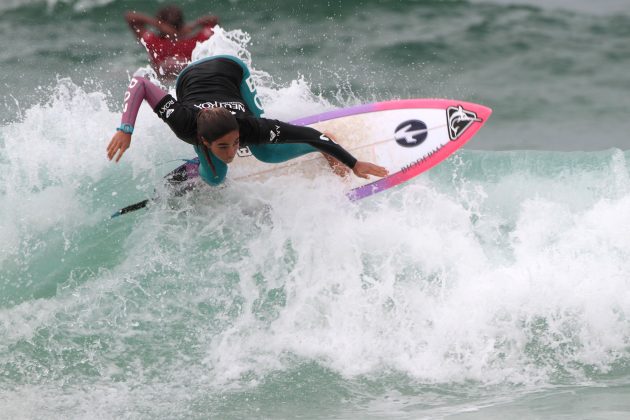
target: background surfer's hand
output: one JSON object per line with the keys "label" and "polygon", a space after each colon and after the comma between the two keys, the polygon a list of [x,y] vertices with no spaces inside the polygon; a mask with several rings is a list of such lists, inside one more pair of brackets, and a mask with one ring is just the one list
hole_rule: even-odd
{"label": "background surfer's hand", "polygon": [[372,175],[380,177],[388,176],[388,170],[383,167],[367,162],[357,161],[353,169],[354,174],[358,177],[368,179],[368,175]]}
{"label": "background surfer's hand", "polygon": [[107,148],[107,155],[110,161],[117,154],[115,161],[118,162],[126,150],[129,148],[131,140],[131,134],[128,134],[118,130],[112,138]]}

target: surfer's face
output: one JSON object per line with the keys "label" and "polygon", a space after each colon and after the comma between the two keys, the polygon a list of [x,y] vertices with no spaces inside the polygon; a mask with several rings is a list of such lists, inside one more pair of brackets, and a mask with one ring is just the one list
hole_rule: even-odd
{"label": "surfer's face", "polygon": [[239,148],[239,130],[234,130],[215,140],[211,143],[208,143],[204,138],[203,142],[210,150],[214,155],[226,164],[232,162]]}

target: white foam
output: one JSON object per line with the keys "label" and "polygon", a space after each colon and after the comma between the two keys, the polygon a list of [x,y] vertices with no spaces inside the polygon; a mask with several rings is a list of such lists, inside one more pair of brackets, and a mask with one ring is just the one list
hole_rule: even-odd
{"label": "white foam", "polygon": [[[497,260],[483,250],[489,247],[469,211],[455,196],[444,195],[418,180],[365,212],[336,202],[318,190],[301,191],[277,189],[266,199],[272,207],[273,229],[250,243],[252,251],[245,267],[240,267],[242,293],[249,304],[236,324],[216,338],[206,360],[218,379],[230,383],[249,371],[264,372],[293,364],[297,359],[315,360],[346,376],[367,375],[390,370],[401,371],[421,381],[444,382],[478,381],[488,384],[508,382],[533,385],[549,381],[562,370],[579,379],[584,374],[579,365],[590,365],[606,372],[625,351],[628,335],[625,319],[630,311],[630,293],[628,289],[630,226],[625,215],[630,209],[628,194],[614,199],[594,198],[573,210],[559,199],[526,198],[517,204],[513,230],[507,242],[494,245],[504,258]],[[262,321],[251,313],[269,289],[283,287],[288,302],[271,321]],[[288,241],[295,262],[285,275],[275,274],[272,263],[284,259]],[[572,189],[561,180],[539,181],[538,191]],[[481,203],[482,217],[503,219]],[[266,285],[251,282],[258,272],[265,273]]]}

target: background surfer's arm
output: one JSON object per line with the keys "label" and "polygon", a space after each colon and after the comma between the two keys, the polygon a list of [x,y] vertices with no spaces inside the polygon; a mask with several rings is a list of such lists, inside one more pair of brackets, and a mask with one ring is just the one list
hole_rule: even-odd
{"label": "background surfer's arm", "polygon": [[219,20],[217,16],[211,15],[208,15],[200,17],[193,22],[185,25],[181,32],[185,36],[191,36],[196,35],[196,32],[200,32],[202,30],[207,31],[208,36],[212,33],[211,28],[218,24]]}
{"label": "background surfer's arm", "polygon": [[125,14],[125,18],[130,28],[134,33],[138,39],[141,39],[148,30],[147,26],[152,26],[164,34],[167,35],[173,36],[177,34],[177,29],[168,23],[161,21],[154,17],[137,12],[130,11]]}

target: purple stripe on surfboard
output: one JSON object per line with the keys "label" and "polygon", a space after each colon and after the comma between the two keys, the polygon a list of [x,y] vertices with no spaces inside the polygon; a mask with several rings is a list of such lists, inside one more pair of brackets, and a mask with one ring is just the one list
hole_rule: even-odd
{"label": "purple stripe on surfboard", "polygon": [[377,111],[376,107],[379,103],[373,103],[371,104],[359,105],[357,106],[341,109],[334,110],[319,114],[298,119],[291,121],[292,124],[304,126],[327,120],[353,115]]}
{"label": "purple stripe on surfboard", "polygon": [[461,105],[468,109],[473,109],[477,110],[481,108],[489,111],[489,109],[483,106],[469,102],[447,99],[402,99],[400,100],[393,100],[360,105],[330,111],[294,120],[290,123],[297,125],[308,125],[337,118],[379,111],[417,108],[428,109],[442,109],[446,110],[449,106]]}

